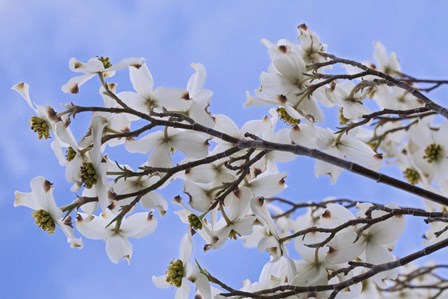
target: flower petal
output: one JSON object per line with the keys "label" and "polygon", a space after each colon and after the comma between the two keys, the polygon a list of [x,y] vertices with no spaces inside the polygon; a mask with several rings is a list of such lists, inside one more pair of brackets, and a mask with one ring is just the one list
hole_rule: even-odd
{"label": "flower petal", "polygon": [[78,213],[76,221],[76,225],[77,229],[84,237],[95,240],[103,240],[110,236],[111,232],[105,227],[109,224],[103,217],[99,217],[94,215],[89,215],[82,213]]}
{"label": "flower petal", "polygon": [[159,288],[168,288],[172,286],[166,281],[167,277],[168,276],[164,275],[162,276],[152,276],[152,281],[155,286]]}
{"label": "flower petal", "polygon": [[153,97],[153,89],[154,81],[152,76],[146,64],[142,64],[139,68],[132,66],[129,67],[130,80],[134,89],[141,97],[145,98],[149,98]]}
{"label": "flower petal", "polygon": [[109,258],[113,263],[117,263],[123,258],[127,260],[130,265],[130,260],[132,256],[132,245],[127,238],[119,234],[116,234],[106,239],[106,252]]}
{"label": "flower petal", "polygon": [[150,213],[140,212],[142,213],[137,213],[133,214],[122,222],[120,229],[123,236],[137,238],[142,238],[152,233],[156,229],[157,225],[157,220],[150,211]]}

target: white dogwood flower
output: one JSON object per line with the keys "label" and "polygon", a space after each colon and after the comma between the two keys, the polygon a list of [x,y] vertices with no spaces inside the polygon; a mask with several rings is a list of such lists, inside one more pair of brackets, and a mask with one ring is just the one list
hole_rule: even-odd
{"label": "white dogwood flower", "polygon": [[55,233],[56,226],[59,226],[67,238],[68,242],[72,248],[82,248],[83,244],[82,239],[77,239],[74,235],[70,216],[64,219],[63,211],[57,206],[53,196],[53,184],[41,176],[39,176],[32,179],[30,183],[31,192],[25,193],[16,191],[15,194],[14,206],[24,206],[34,210],[33,217],[37,225],[43,230],[51,234]]}
{"label": "white dogwood flower", "polygon": [[153,232],[157,226],[157,219],[153,216],[152,212],[146,213],[145,212],[135,213],[121,220],[120,228],[117,231],[115,223],[111,223],[116,216],[109,210],[104,210],[99,216],[80,213],[78,215],[76,223],[78,231],[87,238],[95,240],[104,240],[106,244],[106,252],[110,260],[114,263],[118,263],[123,258],[130,262],[133,251],[132,245],[127,238],[135,238],[139,239],[145,237]]}
{"label": "white dogwood flower", "polygon": [[123,60],[117,64],[113,65],[110,62],[108,58],[100,57],[90,59],[86,64],[80,61],[75,58],[71,58],[69,62],[69,67],[73,72],[82,73],[82,75],[73,77],[66,83],[62,87],[62,91],[66,93],[79,93],[79,87],[92,78],[96,75],[102,73],[104,77],[110,77],[114,75],[115,71],[126,67],[131,65],[138,68],[144,63],[144,58],[128,58]]}
{"label": "white dogwood flower", "polygon": [[189,263],[193,247],[191,234],[187,232],[182,239],[180,247],[179,259],[171,261],[166,274],[161,276],[153,276],[152,280],[155,286],[159,288],[167,288],[173,286],[177,288],[175,296],[175,299],[188,299],[190,290],[189,281],[194,283],[202,295],[204,299],[211,299],[211,289],[209,281],[204,274],[200,273],[199,268],[195,265]]}
{"label": "white dogwood flower", "polygon": [[[315,127],[317,135],[317,144],[322,151],[333,156],[351,161],[372,170],[376,171],[381,167],[382,157],[376,153],[366,144],[354,136],[352,135],[355,133],[352,129],[348,134],[343,133],[339,136],[335,134],[329,129],[324,129],[319,127]],[[319,160],[317,160],[315,164],[315,176],[329,175],[332,183],[335,183],[342,171],[342,168]]]}

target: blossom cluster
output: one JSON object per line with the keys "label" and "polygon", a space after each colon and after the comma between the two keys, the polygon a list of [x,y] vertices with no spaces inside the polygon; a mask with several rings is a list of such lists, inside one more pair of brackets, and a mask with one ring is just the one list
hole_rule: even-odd
{"label": "blossom cluster", "polygon": [[[27,83],[19,83],[13,87],[35,112],[29,125],[39,138],[52,138],[51,146],[76,197],[72,203],[59,207],[53,196],[53,184],[41,176],[31,180],[31,193],[17,192],[13,205],[31,207],[37,225],[52,235],[58,227],[63,231],[72,247],[82,248],[84,242],[75,235],[105,242],[107,255],[113,263],[132,259],[133,249],[130,239],[146,237],[156,229],[158,217],[163,217],[170,207],[168,201],[159,191],[177,180],[183,181],[183,196],[176,196],[172,201],[180,220],[188,229],[180,244],[180,255],[169,264],[165,275],[152,277],[157,287],[177,287],[176,298],[187,298],[192,291],[198,298],[253,297],[259,294],[277,294],[281,298],[374,298],[375,294],[390,287],[400,276],[399,262],[392,252],[395,244],[405,229],[405,214],[425,217],[430,226],[426,234],[426,243],[434,247],[446,238],[445,194],[448,189],[448,144],[444,134],[447,122],[438,118],[429,99],[421,93],[415,78],[403,74],[395,53],[388,55],[383,45],[375,43],[375,63],[359,63],[329,54],[317,35],[303,24],[298,27],[298,44],[282,38],[276,43],[263,39],[271,60],[267,70],[260,75],[261,87],[252,93],[248,92],[245,106],[262,105],[272,106],[265,116],[238,127],[229,116],[208,112],[213,92],[205,88],[206,70],[202,64],[191,64],[194,71],[183,88],[158,88],[143,58],[128,58],[114,65],[106,57],[95,57],[85,63],[73,58],[69,62],[70,70],[80,73],[61,87],[64,93],[80,93],[85,82],[97,77],[102,105],[89,107],[66,104],[60,113],[51,107],[38,105],[31,100]],[[308,155],[315,159],[315,176],[328,176],[334,185],[344,169],[366,176],[425,198],[425,209],[404,209],[393,203],[384,204],[326,199],[321,203],[295,203],[277,197],[286,188],[287,173],[281,171],[278,163],[293,161],[297,155]],[[224,248],[226,241],[239,239],[248,247],[256,247],[270,255],[256,282],[245,280],[241,289],[229,289],[202,266],[192,261],[192,247],[201,242],[205,251]],[[121,147],[129,154],[141,154],[147,157],[142,165],[129,165],[111,159],[107,152],[110,147]],[[92,113],[89,129],[80,139],[75,138],[71,125],[78,113]],[[133,90],[119,90],[116,83],[107,81],[117,72],[127,70]],[[379,170],[391,164],[397,165],[404,174],[400,180],[381,174]],[[391,290],[389,297],[400,297],[404,292]],[[300,207],[307,208],[305,212],[296,212]]]}

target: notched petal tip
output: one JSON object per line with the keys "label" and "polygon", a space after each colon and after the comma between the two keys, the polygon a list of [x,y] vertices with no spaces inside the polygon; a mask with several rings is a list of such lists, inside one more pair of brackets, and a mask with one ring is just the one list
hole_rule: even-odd
{"label": "notched petal tip", "polygon": [[52,183],[47,180],[45,180],[43,184],[44,191],[46,192],[46,193],[50,191],[53,184],[54,183]]}
{"label": "notched petal tip", "polygon": [[379,160],[382,160],[383,159],[383,155],[381,153],[377,153],[373,155],[373,157]]}
{"label": "notched petal tip", "polygon": [[308,26],[304,23],[303,23],[299,25],[298,26],[297,28],[302,31],[302,30],[304,31],[308,31]]}
{"label": "notched petal tip", "polygon": [[283,177],[278,181],[279,185],[284,186],[286,186],[286,183],[285,178],[287,177]]}
{"label": "notched petal tip", "polygon": [[76,84],[70,88],[69,91],[70,93],[75,94],[79,93],[79,88],[78,84]]}
{"label": "notched petal tip", "polygon": [[23,92],[30,87],[29,86],[29,85],[24,82],[19,82],[21,83],[18,83],[12,86],[11,89],[21,93],[22,92]]}
{"label": "notched petal tip", "polygon": [[14,193],[15,196],[13,204],[14,207],[17,207],[21,205],[21,199],[20,201],[21,193],[22,192],[16,191]]}
{"label": "notched petal tip", "polygon": [[325,210],[325,211],[322,215],[323,218],[331,218],[331,212],[329,210]]}

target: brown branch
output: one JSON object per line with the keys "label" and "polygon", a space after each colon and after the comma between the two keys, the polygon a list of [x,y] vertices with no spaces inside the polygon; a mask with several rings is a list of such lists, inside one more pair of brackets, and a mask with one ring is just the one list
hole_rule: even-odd
{"label": "brown branch", "polygon": [[326,53],[320,53],[323,57],[331,59],[335,63],[339,63],[351,65],[359,68],[369,74],[383,79],[393,84],[393,85],[403,89],[407,91],[412,95],[424,102],[426,105],[426,107],[436,112],[444,117],[448,119],[448,110],[442,106],[434,102],[429,98],[422,93],[417,89],[411,86],[404,81],[403,80],[399,80],[391,76],[371,68],[361,63],[352,60],[340,58],[334,55]]}
{"label": "brown branch", "polygon": [[329,291],[338,292],[346,288],[366,280],[379,273],[397,268],[405,265],[420,258],[433,253],[448,246],[448,239],[444,239],[432,245],[428,246],[421,250],[415,252],[392,262],[375,265],[373,265],[371,269],[348,280],[343,281],[339,283],[325,285],[305,286],[284,285],[252,293],[250,292],[239,291],[235,290],[227,293],[221,293],[222,296],[227,297],[240,296],[261,299],[275,299],[286,298],[297,294],[310,292],[311,293]]}
{"label": "brown branch", "polygon": [[280,214],[273,215],[272,217],[275,219],[287,216],[299,209],[304,208],[316,208],[314,209],[322,208],[326,208],[326,204],[334,203],[342,205],[347,208],[353,207],[360,202],[347,199],[339,199],[329,200],[321,202],[294,203],[294,202],[281,198],[275,197],[273,198],[266,198],[267,201],[277,201],[288,205],[292,207],[291,208]]}
{"label": "brown branch", "polygon": [[347,132],[347,133],[351,130],[362,125],[366,124],[373,119],[375,119],[379,117],[380,116],[388,114],[395,114],[400,116],[400,118],[393,119],[395,120],[399,120],[404,116],[411,116],[415,114],[429,111],[429,108],[425,107],[420,107],[418,108],[405,110],[401,110],[385,109],[368,114],[364,115],[362,115],[363,120],[356,122],[350,124],[345,127],[339,129],[339,131],[335,133]]}
{"label": "brown branch", "polygon": [[[309,148],[296,144],[280,144],[262,140],[241,139],[238,145],[241,148],[258,148],[273,151],[279,151],[290,152],[299,155],[306,156],[320,160],[342,168],[349,171],[376,181],[378,183],[382,183],[421,197],[423,197],[434,202],[444,205],[448,205],[448,198],[430,191],[421,188],[381,173],[377,172],[355,163],[327,154],[316,149]],[[251,137],[252,134],[246,134],[246,137]]]}

